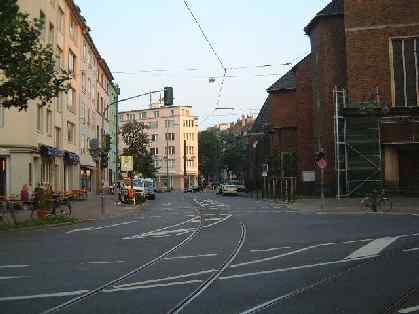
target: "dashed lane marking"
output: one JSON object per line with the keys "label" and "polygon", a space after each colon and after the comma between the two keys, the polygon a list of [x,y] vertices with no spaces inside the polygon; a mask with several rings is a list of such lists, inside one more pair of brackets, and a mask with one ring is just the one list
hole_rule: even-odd
{"label": "dashed lane marking", "polygon": [[253,249],[248,251],[252,253],[261,252],[267,252],[279,250],[286,249],[290,249],[293,247],[285,246],[284,247],[276,248],[260,249]]}
{"label": "dashed lane marking", "polygon": [[26,278],[30,278],[27,276],[0,276],[0,280],[4,280],[17,279]]}
{"label": "dashed lane marking", "polygon": [[119,260],[115,261],[92,261],[86,262],[89,264],[116,264],[125,263],[125,261],[123,260]]}
{"label": "dashed lane marking", "polygon": [[418,312],[419,310],[419,305],[417,306],[415,306],[402,309],[397,312],[403,314]]}
{"label": "dashed lane marking", "polygon": [[30,265],[0,265],[0,269],[9,268],[23,268],[30,267]]}
{"label": "dashed lane marking", "polygon": [[4,297],[0,297],[0,301],[11,301],[26,300],[43,298],[60,297],[77,296],[89,292],[89,290],[77,290],[79,291],[64,292],[50,293],[31,295],[22,296]]}
{"label": "dashed lane marking", "polygon": [[412,248],[408,249],[404,249],[403,252],[408,252],[419,251],[419,248]]}
{"label": "dashed lane marking", "polygon": [[116,223],[116,224],[102,226],[96,227],[93,226],[91,227],[82,228],[74,229],[71,230],[66,232],[66,234],[69,234],[77,232],[88,231],[94,231],[99,230],[112,228],[124,225],[126,225],[131,224],[139,221],[135,220],[133,221],[128,221],[120,223]]}

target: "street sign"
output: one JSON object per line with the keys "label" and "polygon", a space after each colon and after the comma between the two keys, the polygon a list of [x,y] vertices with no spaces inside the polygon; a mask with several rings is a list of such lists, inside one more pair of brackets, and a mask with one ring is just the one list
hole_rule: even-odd
{"label": "street sign", "polygon": [[121,171],[126,172],[133,171],[133,156],[121,156]]}
{"label": "street sign", "polygon": [[265,171],[262,172],[262,177],[267,177],[267,172]]}
{"label": "street sign", "polygon": [[327,166],[327,161],[325,159],[321,159],[316,162],[317,166],[321,169],[325,169]]}

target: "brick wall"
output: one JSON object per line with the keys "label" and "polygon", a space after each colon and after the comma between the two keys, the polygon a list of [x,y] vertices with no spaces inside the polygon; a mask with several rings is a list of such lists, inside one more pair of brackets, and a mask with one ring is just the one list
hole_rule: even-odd
{"label": "brick wall", "polygon": [[[325,172],[325,181],[327,190],[331,193],[333,193],[335,186],[334,155],[334,142],[333,119],[334,115],[333,94],[334,87],[346,87],[346,62],[344,21],[343,17],[335,16],[337,17],[326,17],[319,21],[312,29],[309,35],[310,37],[313,62],[313,90],[314,122],[313,126],[314,134],[314,149],[318,150],[320,146],[324,149],[329,165]],[[316,178],[321,177],[318,173]]]}
{"label": "brick wall", "polygon": [[297,144],[298,164],[297,168],[298,172],[298,187],[299,193],[306,194],[312,194],[314,187],[312,183],[302,183],[302,171],[314,171],[314,148],[313,125],[313,99],[312,76],[312,57],[310,55],[297,65],[296,77],[297,81],[296,96],[296,100],[297,123],[298,127],[297,132]]}
{"label": "brick wall", "polygon": [[348,91],[353,101],[361,101],[373,98],[377,87],[383,100],[392,105],[390,54],[390,37],[419,35],[419,1],[405,0],[371,0],[367,1],[353,0],[345,0],[345,21],[347,56]]}

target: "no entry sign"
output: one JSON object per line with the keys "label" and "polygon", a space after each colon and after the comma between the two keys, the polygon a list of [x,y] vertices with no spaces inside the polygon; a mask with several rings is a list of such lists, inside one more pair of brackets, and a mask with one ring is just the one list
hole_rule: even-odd
{"label": "no entry sign", "polygon": [[327,166],[327,161],[324,159],[320,159],[320,160],[316,162],[317,166],[321,169],[325,169]]}

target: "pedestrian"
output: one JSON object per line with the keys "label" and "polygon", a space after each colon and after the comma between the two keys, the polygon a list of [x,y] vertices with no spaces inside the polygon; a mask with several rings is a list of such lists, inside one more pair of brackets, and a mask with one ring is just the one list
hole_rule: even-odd
{"label": "pedestrian", "polygon": [[121,188],[119,180],[118,182],[116,182],[114,191],[115,203],[117,205],[121,204],[120,203],[121,198],[120,194]]}
{"label": "pedestrian", "polygon": [[24,184],[21,190],[20,195],[20,199],[22,204],[22,208],[26,210],[29,204],[30,199],[29,188],[27,184]]}

